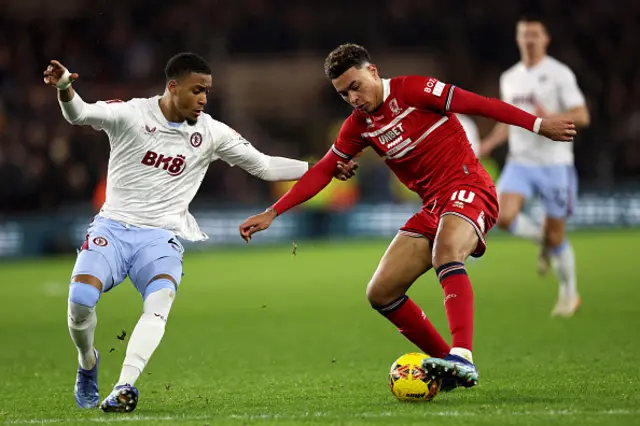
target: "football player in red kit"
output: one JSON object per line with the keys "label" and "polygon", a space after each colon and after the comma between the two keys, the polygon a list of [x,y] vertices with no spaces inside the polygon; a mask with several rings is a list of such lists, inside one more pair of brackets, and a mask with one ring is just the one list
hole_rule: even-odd
{"label": "football player in red kit", "polygon": [[[478,373],[472,358],[472,343],[474,320],[473,291],[464,263],[468,256],[481,257],[486,249],[485,235],[494,225],[498,216],[498,203],[495,187],[489,175],[479,163],[455,114],[478,115],[523,128],[557,141],[571,142],[576,133],[573,122],[565,119],[542,119],[496,99],[483,97],[432,77],[405,76],[388,79],[381,78],[366,49],[354,44],[343,44],[330,53],[325,62],[325,72],[340,96],[355,109],[343,124],[336,141],[324,158],[312,168],[279,200],[264,212],[246,220],[239,228],[242,237],[248,242],[254,233],[267,229],[277,216],[313,197],[330,183],[337,165],[354,157],[367,147],[374,149],[403,183],[422,198],[422,209],[401,228],[384,255],[367,288],[367,297],[372,306],[396,326],[403,335],[431,357],[423,360],[423,367],[429,377],[442,379],[442,389],[450,390],[458,386],[471,387],[477,383]],[[405,293],[415,280],[431,268],[435,270],[444,291],[445,307],[452,339],[451,347],[441,336],[423,312]]]}

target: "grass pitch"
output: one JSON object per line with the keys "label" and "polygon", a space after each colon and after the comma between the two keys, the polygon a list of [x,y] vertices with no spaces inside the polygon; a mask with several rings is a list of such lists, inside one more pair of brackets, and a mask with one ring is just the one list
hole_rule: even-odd
{"label": "grass pitch", "polygon": [[[108,415],[95,410],[77,410],[72,394],[77,360],[66,326],[67,285],[74,257],[1,264],[0,307],[0,424],[74,424],[215,425],[292,424],[378,425],[617,425],[640,424],[640,295],[637,252],[640,231],[578,233],[571,236],[577,256],[583,308],[570,320],[549,318],[558,291],[553,277],[542,279],[535,274],[536,250],[531,244],[505,237],[491,239],[486,257],[467,263],[476,297],[476,327],[474,357],[480,371],[480,386],[438,395],[432,403],[397,403],[386,384],[389,366],[400,354],[415,350],[390,324],[367,305],[364,289],[388,241],[348,243],[301,243],[294,258],[289,247],[244,247],[207,253],[186,253],[184,278],[163,341],[139,382],[140,399],[137,411],[128,415]],[[141,298],[127,281],[103,297],[98,307],[97,345],[101,352],[100,391],[105,397],[118,377],[127,339],[118,340],[122,330],[131,331],[141,312]],[[441,289],[433,273],[429,272],[409,293],[439,328],[448,337]]]}

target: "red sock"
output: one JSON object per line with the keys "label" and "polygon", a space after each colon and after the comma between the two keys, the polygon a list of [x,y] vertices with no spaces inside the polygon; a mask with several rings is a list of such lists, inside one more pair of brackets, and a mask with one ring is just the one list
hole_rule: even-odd
{"label": "red sock", "polygon": [[396,326],[401,333],[425,353],[431,356],[440,358],[446,356],[451,349],[420,308],[406,295],[390,304],[377,310]]}
{"label": "red sock", "polygon": [[472,350],[472,345],[474,321],[474,311],[473,290],[468,276],[463,263],[459,262],[451,262],[437,268],[436,272],[443,288],[445,295],[445,307],[450,329],[452,336],[452,347],[457,347]]}

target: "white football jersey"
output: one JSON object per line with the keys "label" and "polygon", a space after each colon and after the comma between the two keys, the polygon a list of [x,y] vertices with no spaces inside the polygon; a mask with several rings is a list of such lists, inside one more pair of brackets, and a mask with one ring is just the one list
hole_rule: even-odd
{"label": "white football jersey", "polygon": [[474,152],[477,156],[479,155],[480,141],[478,128],[474,120],[468,116],[463,114],[456,114],[456,115],[462,126],[464,130]]}
{"label": "white football jersey", "polygon": [[267,167],[268,157],[260,153],[235,131],[225,124],[215,120],[206,113],[202,113],[195,124],[181,123],[168,123],[159,106],[160,95],[153,98],[133,99],[126,102],[118,101],[101,101],[94,104],[84,104],[90,110],[81,124],[90,124],[96,129],[103,129],[109,137],[111,148],[107,179],[106,200],[100,212],[102,216],[134,226],[162,228],[174,232],[177,236],[190,241],[204,240],[208,237],[200,230],[193,216],[189,213],[188,208],[202,182],[210,163],[220,158],[232,166],[237,165],[251,173]]}
{"label": "white football jersey", "polygon": [[[502,100],[530,113],[536,115],[538,110],[542,109],[548,114],[560,113],[579,106],[585,105],[585,98],[577,84],[575,75],[566,65],[547,55],[543,60],[531,68],[527,68],[521,61],[502,74],[500,81],[500,91]],[[556,142],[516,126],[509,126],[509,161],[525,164],[540,165],[556,165],[573,164],[574,160],[573,149],[573,144]]]}

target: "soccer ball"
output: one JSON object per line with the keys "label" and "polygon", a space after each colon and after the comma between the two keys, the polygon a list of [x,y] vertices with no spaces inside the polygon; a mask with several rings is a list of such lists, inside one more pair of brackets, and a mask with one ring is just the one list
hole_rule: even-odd
{"label": "soccer ball", "polygon": [[392,364],[389,375],[389,386],[391,391],[396,398],[401,401],[431,401],[438,394],[441,384],[441,380],[434,380],[428,377],[422,367],[422,360],[430,356],[422,353],[407,353],[399,358]]}

